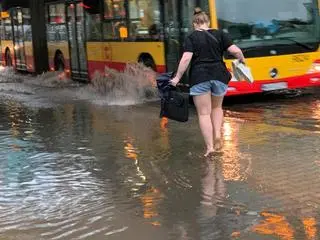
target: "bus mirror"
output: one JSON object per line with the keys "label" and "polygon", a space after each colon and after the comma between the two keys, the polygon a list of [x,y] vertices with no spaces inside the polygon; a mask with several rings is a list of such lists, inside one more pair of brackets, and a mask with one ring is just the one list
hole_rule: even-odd
{"label": "bus mirror", "polygon": [[120,37],[122,39],[128,38],[128,31],[127,27],[123,26],[122,25],[119,29]]}

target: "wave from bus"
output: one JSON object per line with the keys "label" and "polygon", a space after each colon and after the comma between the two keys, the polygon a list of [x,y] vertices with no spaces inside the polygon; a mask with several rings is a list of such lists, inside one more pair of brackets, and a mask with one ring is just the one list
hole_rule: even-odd
{"label": "wave from bus", "polygon": [[156,73],[152,69],[148,68],[141,64],[135,63],[127,64],[126,68],[122,72],[108,67],[105,67],[104,73],[96,72],[87,89],[88,89],[90,94],[94,93],[95,102],[98,103],[112,105],[126,105],[137,104],[142,103],[146,101],[151,101],[157,99],[158,97],[155,81],[156,77]]}

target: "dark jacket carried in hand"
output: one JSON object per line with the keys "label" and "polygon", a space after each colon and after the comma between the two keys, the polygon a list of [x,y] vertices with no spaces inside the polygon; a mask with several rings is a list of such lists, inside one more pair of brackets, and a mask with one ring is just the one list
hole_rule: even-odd
{"label": "dark jacket carried in hand", "polygon": [[164,73],[159,75],[156,80],[157,82],[157,86],[159,93],[161,99],[166,98],[168,97],[169,91],[174,89],[174,87],[170,84],[170,80],[174,77],[174,73],[172,72],[167,72],[169,73]]}

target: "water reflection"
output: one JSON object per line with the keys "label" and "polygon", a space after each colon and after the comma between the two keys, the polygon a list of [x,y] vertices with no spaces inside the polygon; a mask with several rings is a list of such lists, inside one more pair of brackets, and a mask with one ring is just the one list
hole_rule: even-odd
{"label": "water reflection", "polygon": [[158,207],[160,206],[158,206],[163,196],[162,195],[159,189],[152,187],[146,191],[146,193],[141,196],[141,200],[143,207],[143,217],[148,220],[151,220],[150,224],[152,224],[154,226],[161,226],[161,224],[159,220],[157,220],[158,215],[159,217]]}
{"label": "water reflection", "polygon": [[265,219],[260,224],[256,225],[253,229],[253,231],[264,235],[275,235],[281,239],[282,240],[289,240],[293,239],[294,233],[293,227],[289,224],[284,216],[277,214],[265,212],[260,213]]}
{"label": "water reflection", "polygon": [[200,227],[200,239],[218,239],[223,237],[223,228],[218,224],[221,224],[221,216],[219,220],[218,212],[219,208],[224,207],[224,205],[226,194],[226,188],[225,181],[223,175],[221,159],[218,155],[211,158],[213,159],[208,159],[204,160],[201,181],[201,185],[202,189],[201,194],[201,198],[199,210],[199,220],[198,220]]}
{"label": "water reflection", "polygon": [[315,217],[306,217],[296,218],[292,216],[287,216],[284,214],[265,211],[261,213],[263,220],[252,228],[252,231],[260,234],[265,235],[277,237],[277,239],[286,240],[298,239],[313,240],[318,239],[317,221]]}
{"label": "water reflection", "polygon": [[223,174],[226,181],[245,181],[251,169],[251,157],[249,153],[242,152],[239,148],[239,134],[240,128],[243,123],[240,119],[234,119],[226,118],[223,127],[223,136],[224,142],[222,160],[223,170]]}
{"label": "water reflection", "polygon": [[214,211],[212,212],[212,216],[216,216],[217,205],[223,201],[226,195],[226,188],[224,178],[222,172],[222,167],[221,160],[217,157],[213,156],[212,159],[205,159],[204,164],[203,171],[201,179],[202,193],[202,197],[201,204],[205,206],[214,206]]}
{"label": "water reflection", "polygon": [[312,240],[316,239],[317,229],[317,223],[315,218],[313,217],[304,217],[302,221],[304,226],[304,230],[306,234],[306,239],[308,240]]}

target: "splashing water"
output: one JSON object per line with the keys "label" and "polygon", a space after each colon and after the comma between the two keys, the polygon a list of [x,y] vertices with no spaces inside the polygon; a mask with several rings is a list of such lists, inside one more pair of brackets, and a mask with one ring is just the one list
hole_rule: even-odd
{"label": "splashing water", "polygon": [[16,74],[16,73],[12,67],[6,67],[0,66],[0,83],[19,83],[23,82],[23,77],[18,74]]}
{"label": "splashing water", "polygon": [[133,64],[127,64],[126,68],[122,71],[119,71],[106,67],[104,73],[96,72],[88,88],[89,91],[94,93],[95,101],[97,103],[106,103],[109,105],[128,105],[141,103],[143,102],[157,99],[156,78],[156,72],[148,68],[141,64],[135,63]]}
{"label": "splashing water", "polygon": [[76,82],[67,77],[65,73],[63,72],[47,72],[40,75],[38,75],[35,79],[34,77],[28,80],[28,83],[44,87],[61,88],[75,87],[79,87],[81,83],[77,82]]}
{"label": "splashing water", "polygon": [[156,75],[157,73],[141,64],[136,63],[128,64],[123,71],[119,71],[106,67],[103,73],[96,71],[92,80],[88,85],[84,85],[76,81],[71,80],[62,72],[48,72],[38,75],[35,77],[28,74],[22,74],[15,72],[13,68],[2,67],[0,70],[0,83],[6,83],[0,87],[0,92],[6,92],[30,94],[34,94],[42,89],[51,88],[59,90],[59,92],[55,91],[54,92],[56,99],[65,99],[66,95],[74,99],[93,101],[93,103],[101,105],[128,105],[139,104],[148,101],[152,101],[158,99],[158,94],[156,86]]}
{"label": "splashing water", "polygon": [[12,67],[4,67],[0,66],[0,83],[23,83],[23,85],[35,85],[41,87],[56,87],[54,88],[68,87],[74,85],[78,85],[77,83],[66,77],[65,73],[61,72],[46,72],[42,74],[35,77],[29,74],[21,73],[16,72]]}

